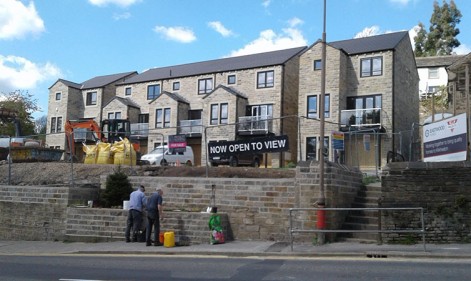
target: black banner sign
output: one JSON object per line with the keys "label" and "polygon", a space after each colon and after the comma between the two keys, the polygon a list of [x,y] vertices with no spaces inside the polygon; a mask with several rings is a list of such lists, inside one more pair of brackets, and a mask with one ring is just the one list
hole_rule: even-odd
{"label": "black banner sign", "polygon": [[212,142],[208,143],[208,150],[210,158],[211,157],[237,154],[246,153],[263,153],[278,152],[287,151],[289,148],[288,136],[284,135],[285,136],[276,136],[264,138],[259,138],[246,140],[234,141],[226,141]]}

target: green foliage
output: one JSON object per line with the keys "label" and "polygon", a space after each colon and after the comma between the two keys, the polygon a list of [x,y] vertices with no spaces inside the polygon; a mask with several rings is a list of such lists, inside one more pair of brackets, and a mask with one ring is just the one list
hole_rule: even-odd
{"label": "green foliage", "polygon": [[286,166],[286,168],[296,168],[296,163],[292,162],[289,162]]}
{"label": "green foliage", "polygon": [[[17,117],[20,122],[22,132],[20,136],[26,136],[33,135],[35,127],[34,120],[31,113],[41,110],[37,104],[37,100],[33,99],[33,95],[32,95],[27,92],[17,90],[8,94],[2,93],[0,94],[3,96],[0,100],[0,108],[10,109],[17,112]],[[0,135],[4,135],[15,136],[15,126],[12,120],[6,119],[0,119]]]}
{"label": "green foliage", "polygon": [[114,173],[109,175],[106,180],[106,188],[101,196],[102,202],[104,207],[110,207],[123,205],[122,204],[124,200],[129,200],[129,196],[133,189],[131,183],[130,183],[126,174],[122,172],[120,166],[118,166],[118,170]]}
{"label": "green foliage", "polygon": [[457,47],[461,44],[456,37],[460,32],[457,26],[460,22],[462,15],[453,0],[450,1],[450,5],[444,0],[441,7],[436,0],[433,4],[433,13],[430,20],[429,32],[427,33],[423,24],[419,22],[419,28],[417,32],[417,36],[414,38],[415,44],[415,55],[418,57],[433,56],[448,55],[452,54],[453,48]]}
{"label": "green foliage", "polygon": [[374,176],[364,176],[362,180],[363,185],[367,185],[375,182],[379,182],[380,181],[378,177]]}
{"label": "green foliage", "polygon": [[432,96],[429,98],[425,98],[420,101],[420,113],[426,116],[431,115],[434,113],[442,113],[447,112],[448,108],[449,108],[450,100],[448,92],[446,86],[440,86],[439,90]]}

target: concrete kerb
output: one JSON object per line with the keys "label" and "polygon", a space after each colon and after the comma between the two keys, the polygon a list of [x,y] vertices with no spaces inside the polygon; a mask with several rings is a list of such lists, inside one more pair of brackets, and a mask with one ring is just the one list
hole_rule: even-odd
{"label": "concrete kerb", "polygon": [[471,244],[443,244],[437,245],[427,244],[427,251],[423,251],[422,245],[384,245],[353,243],[334,243],[317,246],[310,244],[295,243],[292,252],[289,244],[284,242],[250,241],[233,241],[218,245],[202,244],[169,248],[152,246],[146,247],[144,243],[107,242],[93,243],[74,242],[69,243],[46,241],[0,241],[0,255],[69,255],[73,254],[94,255],[177,255],[206,256],[249,257],[279,257],[316,258],[341,257],[364,258],[426,258],[471,259]]}

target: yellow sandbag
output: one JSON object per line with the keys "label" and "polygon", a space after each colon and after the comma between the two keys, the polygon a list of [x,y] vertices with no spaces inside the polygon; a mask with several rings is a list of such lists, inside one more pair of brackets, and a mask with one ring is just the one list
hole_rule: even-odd
{"label": "yellow sandbag", "polygon": [[96,163],[97,153],[97,146],[95,145],[88,145],[84,144],[83,146],[83,150],[85,154],[84,164],[94,164]]}
{"label": "yellow sandbag", "polygon": [[114,157],[114,164],[117,165],[123,164],[128,165],[136,165],[136,153],[132,145],[127,138],[124,138],[123,140],[112,145],[111,150],[112,153]]}
{"label": "yellow sandbag", "polygon": [[112,164],[113,162],[113,158],[111,152],[111,144],[107,143],[98,143],[97,146],[97,158],[96,163],[99,164]]}

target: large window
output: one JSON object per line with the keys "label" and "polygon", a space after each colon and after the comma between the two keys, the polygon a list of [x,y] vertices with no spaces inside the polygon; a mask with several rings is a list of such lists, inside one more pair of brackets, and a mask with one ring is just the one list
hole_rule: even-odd
{"label": "large window", "polygon": [[265,88],[274,87],[274,71],[265,71],[263,72],[258,72],[257,75],[257,88]]}
{"label": "large window", "polygon": [[212,104],[211,106],[210,119],[210,125],[227,124],[228,122],[228,105],[227,103],[223,103],[221,104]]}
{"label": "large window", "polygon": [[147,100],[152,100],[156,98],[160,95],[160,85],[158,84],[156,85],[149,85],[147,89]]}
{"label": "large window", "polygon": [[170,108],[167,108],[163,109],[156,109],[156,128],[166,128],[170,127]]}
{"label": "large window", "polygon": [[51,118],[50,133],[60,133],[62,130],[62,117],[53,117]]}
{"label": "large window", "polygon": [[318,118],[318,108],[317,95],[313,95],[315,96],[308,96],[307,101],[307,117],[310,118]]}
{"label": "large window", "polygon": [[351,97],[347,97],[347,110],[362,109],[381,108],[382,106],[382,96],[380,95],[375,95],[371,96],[365,96]]}
{"label": "large window", "polygon": [[383,67],[382,61],[382,57],[373,57],[369,58],[361,59],[361,77],[379,76],[382,75],[382,65]]}
{"label": "large window", "polygon": [[[307,117],[310,118],[319,118],[318,115],[318,99],[319,99],[317,95],[312,95],[314,96],[308,96],[307,99]],[[329,118],[330,116],[330,94],[325,94],[324,99],[325,97],[324,104],[324,117]]]}
{"label": "large window", "polygon": [[[306,140],[306,160],[317,160],[318,158],[318,150],[320,149],[318,146],[319,141],[320,137],[307,137]],[[329,156],[329,137],[327,136],[325,137],[324,138],[324,156],[327,157]]]}
{"label": "large window", "polygon": [[211,78],[207,78],[205,79],[199,79],[198,82],[198,94],[206,94],[212,91],[213,89],[213,79]]}
{"label": "large window", "polygon": [[51,120],[50,133],[55,133],[56,131],[56,117],[52,117]]}
{"label": "large window", "polygon": [[97,92],[88,92],[86,95],[86,104],[87,106],[92,105],[96,105],[97,103]]}

